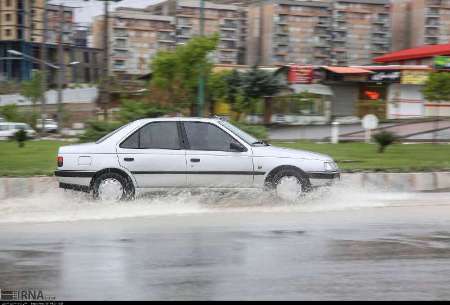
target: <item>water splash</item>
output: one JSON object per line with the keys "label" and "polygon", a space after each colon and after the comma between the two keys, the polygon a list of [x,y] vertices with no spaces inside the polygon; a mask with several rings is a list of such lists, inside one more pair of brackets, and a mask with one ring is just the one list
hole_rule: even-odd
{"label": "water splash", "polygon": [[31,194],[25,197],[10,198],[0,202],[0,223],[45,222],[55,222],[89,220],[105,220],[121,218],[144,217],[155,217],[167,215],[181,215],[215,213],[252,212],[299,212],[303,213],[368,208],[378,208],[396,205],[407,205],[411,199],[425,194],[411,193],[391,193],[373,188],[359,188],[343,183],[339,183],[330,188],[316,190],[295,202],[288,202],[282,201],[269,192],[253,191],[243,191],[227,193],[209,192],[170,192],[166,194],[152,195],[138,198],[137,200],[125,202],[103,202],[91,200],[88,194],[74,192],[57,189]]}

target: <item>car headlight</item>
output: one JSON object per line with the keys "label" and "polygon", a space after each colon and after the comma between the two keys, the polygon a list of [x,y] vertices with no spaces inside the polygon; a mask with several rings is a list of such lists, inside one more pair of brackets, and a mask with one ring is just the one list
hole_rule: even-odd
{"label": "car headlight", "polygon": [[325,171],[337,171],[338,169],[338,168],[335,162],[331,161],[326,161],[328,162],[324,162],[324,167]]}

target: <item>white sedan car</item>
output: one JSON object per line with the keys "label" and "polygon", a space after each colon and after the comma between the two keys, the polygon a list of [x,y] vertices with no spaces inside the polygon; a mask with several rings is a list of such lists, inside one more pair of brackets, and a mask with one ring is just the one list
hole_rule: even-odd
{"label": "white sedan car", "polygon": [[160,118],[137,120],[119,128],[94,143],[64,146],[59,149],[57,160],[58,168],[55,174],[61,188],[92,192],[94,198],[105,200],[117,200],[134,198],[136,194],[156,190],[175,188],[243,189],[254,188],[275,190],[278,195],[294,199],[316,186],[328,185],[340,177],[337,165],[330,156],[306,151],[275,147],[257,139],[224,120],[201,118]]}

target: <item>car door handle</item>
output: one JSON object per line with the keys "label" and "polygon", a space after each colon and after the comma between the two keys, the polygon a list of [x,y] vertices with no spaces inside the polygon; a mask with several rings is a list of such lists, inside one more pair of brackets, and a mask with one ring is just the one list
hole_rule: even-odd
{"label": "car door handle", "polygon": [[192,161],[190,162],[196,163],[200,162],[200,159],[196,158],[193,158],[189,160]]}
{"label": "car door handle", "polygon": [[124,161],[130,162],[134,161],[134,158],[124,158]]}

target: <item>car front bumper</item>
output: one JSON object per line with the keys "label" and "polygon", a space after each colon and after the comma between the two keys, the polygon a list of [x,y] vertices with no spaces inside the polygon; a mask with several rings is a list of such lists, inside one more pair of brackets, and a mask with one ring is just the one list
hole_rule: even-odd
{"label": "car front bumper", "polygon": [[308,176],[312,187],[330,186],[331,185],[336,182],[340,180],[340,172],[310,172],[312,173],[308,173]]}

